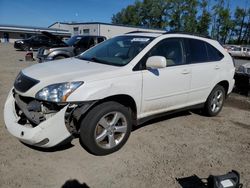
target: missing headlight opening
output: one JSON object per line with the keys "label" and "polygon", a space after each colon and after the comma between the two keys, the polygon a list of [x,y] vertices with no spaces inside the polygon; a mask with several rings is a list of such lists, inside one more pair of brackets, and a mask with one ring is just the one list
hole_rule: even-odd
{"label": "missing headlight opening", "polygon": [[34,98],[28,97],[24,97],[18,94],[13,89],[13,95],[15,99],[15,107],[16,113],[19,117],[18,123],[24,126],[31,127],[33,128],[37,126],[41,123],[47,120],[58,112],[67,105],[68,105],[67,109],[65,113],[65,125],[68,130],[71,134],[78,134],[79,127],[78,124],[81,117],[95,102],[96,101],[92,101],[84,103],[62,103],[50,102],[38,100]]}
{"label": "missing headlight opening", "polygon": [[60,105],[53,103],[45,102],[36,100],[36,99],[28,97],[24,97],[19,95],[13,91],[13,95],[15,99],[15,107],[16,113],[19,117],[20,118],[18,121],[19,124],[31,127],[35,127],[41,123],[42,122],[48,119],[62,109],[65,105]]}

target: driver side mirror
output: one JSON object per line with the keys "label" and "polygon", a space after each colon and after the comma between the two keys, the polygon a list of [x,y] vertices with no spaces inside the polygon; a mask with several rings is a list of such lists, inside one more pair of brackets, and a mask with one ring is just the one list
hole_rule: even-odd
{"label": "driver side mirror", "polygon": [[148,58],[146,62],[146,67],[149,68],[153,69],[164,68],[167,66],[167,62],[165,57],[161,56],[152,56]]}

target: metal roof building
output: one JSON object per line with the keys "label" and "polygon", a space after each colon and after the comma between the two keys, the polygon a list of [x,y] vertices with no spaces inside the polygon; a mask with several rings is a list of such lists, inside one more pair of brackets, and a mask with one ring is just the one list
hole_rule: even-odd
{"label": "metal roof building", "polygon": [[63,22],[55,22],[48,27],[50,28],[68,30],[71,34],[72,35],[93,35],[104,36],[108,38],[110,38],[119,35],[129,32],[134,31],[140,31],[153,32],[157,32],[161,33],[166,31],[165,30],[140,27],[122,25],[105,23],[99,22],[78,22],[80,23],[74,22],[69,22],[71,23]]}
{"label": "metal roof building", "polygon": [[16,40],[20,39],[27,38],[33,35],[37,35],[41,34],[41,31],[46,31],[58,36],[65,37],[69,37],[72,35],[67,30],[51,28],[41,27],[24,26],[16,25],[0,25],[0,42],[13,42]]}

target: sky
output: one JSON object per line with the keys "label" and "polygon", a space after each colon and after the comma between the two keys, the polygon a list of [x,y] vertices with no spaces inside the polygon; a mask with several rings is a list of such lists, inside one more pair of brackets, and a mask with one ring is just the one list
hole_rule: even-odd
{"label": "sky", "polygon": [[[112,15],[117,13],[123,8],[135,2],[135,0],[0,0],[0,24],[21,25],[26,26],[30,26],[47,27],[55,22],[69,22],[73,21],[78,22],[101,22],[110,23]],[[250,0],[231,0],[230,3],[231,9],[235,9],[236,6],[245,7],[248,2],[248,8]]]}

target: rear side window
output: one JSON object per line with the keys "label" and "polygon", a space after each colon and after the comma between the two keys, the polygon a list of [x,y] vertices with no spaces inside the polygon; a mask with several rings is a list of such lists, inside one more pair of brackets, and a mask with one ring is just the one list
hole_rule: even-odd
{"label": "rear side window", "polygon": [[214,47],[208,43],[206,43],[208,55],[208,60],[211,61],[220,61],[224,56],[221,52]]}
{"label": "rear side window", "polygon": [[188,51],[187,56],[188,62],[192,63],[196,63],[207,62],[208,60],[207,51],[205,42],[201,41],[202,40],[191,39],[187,39],[188,47],[189,50]]}
{"label": "rear side window", "polygon": [[218,61],[222,59],[224,57],[222,53],[214,47],[208,43],[207,42],[195,39],[186,39],[187,57],[188,62],[191,63],[201,63],[205,62]]}

